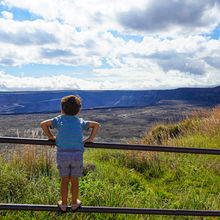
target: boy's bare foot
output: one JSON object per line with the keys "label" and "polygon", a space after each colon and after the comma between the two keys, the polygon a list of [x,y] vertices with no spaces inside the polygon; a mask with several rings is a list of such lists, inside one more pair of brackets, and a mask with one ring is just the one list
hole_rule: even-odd
{"label": "boy's bare foot", "polygon": [[72,201],[71,206],[71,211],[74,212],[77,210],[82,203],[82,201],[78,199],[77,198],[77,203],[74,204]]}
{"label": "boy's bare foot", "polygon": [[62,205],[62,200],[61,200],[59,201],[58,202],[58,206],[61,212],[66,212],[67,211],[67,207],[69,206],[65,205]]}

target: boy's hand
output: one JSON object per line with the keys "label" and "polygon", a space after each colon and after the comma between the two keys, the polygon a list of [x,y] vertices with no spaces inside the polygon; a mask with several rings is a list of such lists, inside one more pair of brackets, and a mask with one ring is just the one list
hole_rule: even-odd
{"label": "boy's hand", "polygon": [[92,138],[87,138],[87,139],[83,141],[83,144],[90,142],[90,143],[94,141],[93,140]]}
{"label": "boy's hand", "polygon": [[[51,128],[52,124],[51,120],[46,120],[40,123],[40,124],[45,134],[47,135],[49,141],[50,140],[55,140],[56,138],[51,132],[49,128]],[[50,148],[54,148],[55,146],[56,145],[51,145]]]}
{"label": "boy's hand", "polygon": [[[48,137],[48,140],[56,140],[56,137],[54,136],[50,136],[52,137]],[[57,145],[50,145],[50,149],[53,148],[57,147],[55,146]]]}
{"label": "boy's hand", "polygon": [[92,121],[91,121],[88,127],[88,128],[92,128],[91,134],[90,135],[87,139],[83,141],[83,144],[90,142],[93,142],[93,140],[95,137],[98,131],[99,126],[100,126],[98,122]]}

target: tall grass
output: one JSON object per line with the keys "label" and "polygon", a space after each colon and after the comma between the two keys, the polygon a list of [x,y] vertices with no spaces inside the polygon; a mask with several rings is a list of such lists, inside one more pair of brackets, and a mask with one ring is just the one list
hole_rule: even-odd
{"label": "tall grass", "polygon": [[168,145],[176,139],[187,137],[187,138],[191,136],[197,135],[209,137],[218,136],[220,132],[220,106],[218,106],[210,110],[202,110],[194,112],[193,112],[184,120],[178,123],[171,123],[166,125],[162,124],[159,124],[155,126],[149,131],[147,132],[143,138],[142,137],[141,143],[146,144],[155,144]]}
{"label": "tall grass", "polygon": [[[169,153],[143,152],[126,151],[114,150],[86,149],[84,156],[85,164],[82,177],[80,180],[80,196],[85,206],[100,206],[154,208],[220,210],[220,160],[217,156],[197,155],[192,155]],[[24,146],[22,147],[17,147],[10,160],[6,160],[3,154],[0,158],[0,202],[17,203],[55,204],[60,197],[60,181],[54,160],[55,152],[50,150],[49,147],[31,146]],[[220,148],[220,108],[217,107],[209,111],[194,112],[191,116],[180,122],[175,124],[159,125],[152,128],[140,141],[142,144],[153,144],[172,145],[192,147]],[[69,213],[62,215],[58,213],[43,212],[7,211],[0,211],[0,219],[197,219],[194,217],[175,217],[139,215],[84,213]],[[36,131],[32,136],[40,135]]]}
{"label": "tall grass", "polygon": [[[51,149],[47,146],[25,145],[20,145],[15,148],[13,148],[13,150],[10,154],[10,161],[11,165],[15,167],[19,167],[23,170],[30,175],[35,175],[33,176],[40,175],[51,175],[55,161],[55,153],[56,153],[54,149]],[[33,130],[27,129],[29,130],[24,131],[24,137],[41,138],[43,137],[43,133],[39,129]],[[18,130],[17,132],[17,136],[21,136]]]}
{"label": "tall grass", "polygon": [[51,171],[53,166],[54,160],[54,153],[50,151],[47,147],[37,146],[39,147],[33,146],[29,146],[25,145],[22,149],[21,147],[13,151],[12,156],[12,158],[11,162],[13,166],[19,166],[24,170],[30,174],[33,175],[51,175]]}

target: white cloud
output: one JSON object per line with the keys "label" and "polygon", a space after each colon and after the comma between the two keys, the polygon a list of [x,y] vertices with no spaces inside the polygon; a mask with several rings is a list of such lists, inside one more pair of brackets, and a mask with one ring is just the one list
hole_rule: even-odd
{"label": "white cloud", "polygon": [[201,1],[197,0],[193,1],[189,0],[184,1],[168,0],[157,1],[151,0],[111,0],[83,0],[79,1],[69,0],[40,0],[36,1],[28,0],[3,0],[2,4],[9,7],[16,7],[21,8],[39,16],[46,20],[53,21],[59,19],[64,23],[79,27],[83,30],[89,28],[100,30],[117,30],[122,33],[139,34],[143,31],[151,34],[154,32],[170,36],[174,34],[186,34],[210,32],[217,24],[220,20],[219,9],[219,0],[205,0]]}
{"label": "white cloud", "polygon": [[58,39],[55,36],[54,30],[55,31],[56,31],[55,26],[56,28],[56,22],[50,23],[39,20],[36,20],[32,22],[31,21],[27,21],[21,22],[10,20],[0,19],[1,30],[0,31],[0,41],[5,43],[12,44],[19,46],[34,45],[42,45],[47,44],[58,43]]}
{"label": "white cloud", "polygon": [[186,34],[210,32],[218,23],[220,21],[220,17],[219,13],[220,5],[218,0],[208,0],[198,1],[200,0],[190,1],[166,0],[158,1],[150,0],[146,6],[142,8],[138,8],[134,7],[125,12],[119,12],[117,16],[119,23],[126,28],[133,30],[144,32],[153,33],[158,33],[162,34],[169,36],[171,33]]}
{"label": "white cloud", "polygon": [[141,7],[146,4],[146,0],[135,0],[137,1],[129,0],[111,0],[113,1],[105,0],[83,0],[79,1],[69,0],[46,0],[48,1],[42,0],[35,1],[29,0],[3,0],[2,4],[9,7],[16,7],[24,9],[30,12],[42,17],[47,20],[54,20],[58,19],[58,18],[62,20],[66,23],[71,24],[77,26],[86,27],[97,26],[97,24],[101,25],[103,23],[109,27],[115,22],[115,13],[120,11],[124,11],[128,10],[132,7],[136,6],[137,7]]}
{"label": "white cloud", "polygon": [[[209,33],[220,22],[219,7],[219,2],[215,0],[193,1],[189,0],[183,1],[169,0],[165,1],[141,0],[83,0],[79,1],[67,0],[40,0],[36,1],[28,0],[5,0],[1,2],[8,10],[2,12],[3,18],[0,18],[0,66],[21,66],[26,63],[77,66],[89,66],[93,77],[92,81],[84,79],[88,76],[75,77],[67,76],[52,76],[51,80],[47,78],[35,78],[32,74],[31,78],[14,76],[1,72],[0,89],[11,90],[34,89],[38,90],[45,89],[134,89],[171,88],[190,86],[214,86],[220,84],[220,69],[218,63],[220,56],[220,41],[199,35],[203,33]],[[29,13],[38,15],[41,19],[30,21],[15,21],[9,10],[15,7],[29,11]],[[126,36],[120,37],[115,37],[111,30],[117,31],[120,35],[131,34],[144,37],[142,41],[126,40]],[[62,79],[64,83],[57,83]],[[42,82],[49,81],[48,85]]]}
{"label": "white cloud", "polygon": [[2,11],[1,13],[4,18],[7,19],[13,19],[13,14],[7,11]]}
{"label": "white cloud", "polygon": [[[41,77],[36,78],[36,77],[13,76],[0,71],[0,90],[3,91],[28,90],[58,90],[73,89],[92,90],[107,89],[111,90],[120,89],[163,89],[183,87],[207,87],[218,86],[220,81],[220,75],[218,71],[212,67],[208,67],[206,74],[200,75],[192,75],[175,70],[170,70],[165,73],[156,65],[152,65],[148,72],[143,68],[129,67],[125,68],[99,69],[95,69],[93,73],[97,75],[91,79],[85,79],[68,76],[61,74],[59,76]],[[148,65],[150,66],[150,62]]]}
{"label": "white cloud", "polygon": [[[101,61],[104,57],[107,63],[112,67],[121,66],[119,67],[134,66],[138,67],[138,65],[147,67],[149,62],[153,60],[160,65],[159,61],[163,60],[165,64],[169,62],[190,62],[191,59],[200,64],[206,56],[219,56],[220,52],[220,41],[200,36],[194,36],[180,37],[172,39],[164,39],[147,36],[143,38],[142,42],[136,42],[132,40],[127,42],[120,38],[115,38],[111,33],[102,31],[86,30],[78,33],[72,25],[62,24],[57,21],[46,21],[40,20],[19,22],[19,21],[0,19],[1,30],[0,31],[0,48],[1,50],[0,59],[6,60],[0,64],[5,65],[18,65],[30,63],[34,63],[76,65],[86,65],[97,66],[101,65]],[[175,61],[172,61],[171,57],[175,57]]]}

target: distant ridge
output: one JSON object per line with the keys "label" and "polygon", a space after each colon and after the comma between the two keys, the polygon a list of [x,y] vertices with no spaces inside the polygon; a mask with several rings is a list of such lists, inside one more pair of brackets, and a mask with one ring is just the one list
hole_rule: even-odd
{"label": "distant ridge", "polygon": [[71,94],[80,96],[83,104],[83,108],[101,108],[124,107],[136,107],[157,105],[166,101],[169,103],[169,101],[182,101],[195,104],[202,106],[214,106],[220,104],[220,86],[213,88],[183,88],[168,90],[94,90],[67,90],[59,91],[29,91],[7,92],[0,92],[0,114],[21,114],[32,113],[51,112],[55,112],[60,111],[60,99],[64,96],[70,95]]}

